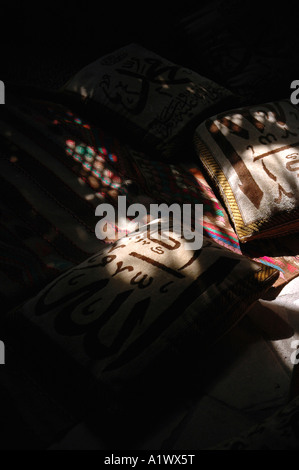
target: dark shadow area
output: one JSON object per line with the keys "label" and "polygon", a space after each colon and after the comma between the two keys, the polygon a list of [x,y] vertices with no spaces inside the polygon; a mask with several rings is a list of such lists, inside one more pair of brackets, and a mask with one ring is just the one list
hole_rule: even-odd
{"label": "dark shadow area", "polygon": [[[298,25],[293,2],[270,4],[263,11],[258,3],[230,1],[199,2],[187,0],[182,5],[176,2],[169,6],[140,3],[136,9],[126,4],[76,4],[72,2],[29,4],[14,2],[7,3],[2,12],[1,42],[4,53],[0,61],[0,80],[4,80],[7,90],[7,104],[18,106],[23,99],[25,119],[8,111],[1,116],[8,126],[0,130],[1,158],[20,174],[31,174],[32,187],[38,186],[58,200],[54,203],[76,222],[76,243],[48,220],[34,203],[28,205],[22,198],[23,187],[9,185],[1,174],[0,237],[2,245],[11,256],[3,271],[9,280],[22,285],[21,294],[1,293],[1,315],[36,293],[58,275],[86,259],[94,251],[87,241],[97,221],[93,211],[99,200],[115,205],[118,194],[127,195],[128,202],[145,201],[151,197],[157,202],[171,202],[175,193],[178,203],[203,203],[207,221],[204,234],[223,246],[253,258],[268,257],[298,256],[298,238],[295,234],[273,242],[258,240],[241,246],[232,230],[228,216],[220,202],[220,195],[212,191],[197,165],[197,156],[192,152],[181,162],[173,162],[172,170],[181,170],[180,179],[170,183],[169,166],[144,155],[148,179],[139,170],[138,165],[123,152],[122,144],[109,128],[103,127],[66,103],[59,108],[60,95],[55,92],[81,68],[99,57],[131,42],[136,42],[170,60],[188,67],[222,84],[240,96],[244,104],[289,97],[291,81],[299,78],[299,43]],[[60,348],[49,341],[25,321],[17,333],[12,325],[1,326],[0,337],[6,344],[9,361],[0,378],[0,421],[6,437],[0,441],[0,449],[45,449],[83,419],[110,450],[139,448],[146,437],[163,425],[175,410],[196,402],[223,376],[236,357],[242,357],[250,345],[245,330],[252,331],[252,343],[259,340],[254,330],[256,325],[268,339],[286,338],[293,334],[288,324],[264,307],[252,314],[254,326],[245,317],[240,325],[206,352],[184,343],[184,357],[174,363],[169,355],[156,362],[126,388],[119,403],[107,390],[97,388],[86,371],[70,360]],[[45,148],[54,164],[73,174],[72,184],[83,194],[82,185],[89,190],[83,203],[78,196],[71,198],[62,178],[38,166],[37,154]],[[44,434],[37,436],[27,422],[31,419],[23,410],[27,399],[29,413],[35,409],[36,428],[40,427],[45,412]],[[34,151],[15,139],[19,134],[37,145]],[[283,284],[267,292],[275,298]],[[163,444],[167,450],[174,444],[171,439]],[[24,385],[24,399],[18,390]],[[270,408],[264,411],[265,417],[272,412]],[[18,263],[10,261],[18,254]]]}
{"label": "dark shadow area", "polygon": [[2,9],[3,26],[1,30],[1,48],[0,79],[13,84],[41,86],[53,90],[63,85],[76,71],[99,57],[131,42],[136,42],[175,62],[182,64],[226,86],[250,102],[256,102],[288,96],[290,82],[298,77],[297,51],[299,46],[297,20],[298,7],[295,1],[276,2],[228,1],[218,0],[197,2],[193,0],[186,0],[183,5],[179,3],[168,4],[151,2],[136,6],[103,2],[97,6],[92,2],[77,5],[72,2],[45,2],[41,5],[31,2],[22,3],[17,1],[5,2]]}
{"label": "dark shadow area", "polygon": [[[164,52],[170,59],[176,55],[176,49],[173,41],[176,35],[175,28],[175,20],[180,13],[181,8],[179,4],[164,5],[163,3],[155,4],[151,2],[147,4],[133,6],[118,2],[102,2],[97,5],[93,2],[86,2],[80,5],[70,1],[62,2],[45,2],[39,5],[33,2],[24,3],[15,1],[6,2],[3,8],[2,15],[4,25],[1,31],[1,38],[2,50],[0,70],[1,79],[14,84],[33,85],[51,89],[56,89],[61,86],[77,71],[85,65],[114,50],[131,42],[138,42],[151,49]],[[196,2],[190,0],[184,3],[184,9],[189,10]]]}
{"label": "dark shadow area", "polygon": [[268,340],[273,341],[290,337],[292,337],[294,333],[294,329],[285,320],[270,309],[264,306],[257,302],[250,312],[249,310],[248,316],[251,320],[263,333],[264,337]]}
{"label": "dark shadow area", "polygon": [[[1,415],[3,419],[1,426],[7,430],[6,438],[0,449],[45,449],[63,437],[68,430],[83,421],[105,446],[107,450],[139,449],[150,435],[155,433],[167,422],[174,412],[183,411],[187,420],[188,416],[187,410],[193,408],[213,387],[219,380],[223,379],[236,359],[240,360],[247,350],[259,341],[260,336],[252,322],[246,317],[223,338],[204,351],[194,346],[182,360],[174,363],[165,358],[156,362],[119,394],[115,396],[101,385],[96,387],[89,373],[71,360],[59,347],[55,346],[37,331],[32,331],[32,326],[24,322],[19,333],[12,328],[2,329],[1,334],[9,348],[9,369],[1,378],[2,390]],[[35,403],[31,403],[23,420],[24,404],[20,407],[20,400],[14,390],[14,375],[21,377],[24,373],[39,391],[39,396]],[[248,410],[248,417],[259,422],[272,414],[273,410],[271,406],[263,410]],[[41,420],[40,428],[46,427],[47,431],[37,436],[29,425],[38,409]],[[164,443],[161,449],[171,450],[175,443],[176,427],[171,435]],[[27,400],[33,390],[25,388],[23,393]],[[26,330],[32,339],[29,343],[26,339]],[[47,429],[46,424],[52,423],[52,429]],[[14,427],[18,427],[18,433],[14,434]],[[40,357],[35,358],[38,350]],[[198,441],[198,449],[202,445]]]}

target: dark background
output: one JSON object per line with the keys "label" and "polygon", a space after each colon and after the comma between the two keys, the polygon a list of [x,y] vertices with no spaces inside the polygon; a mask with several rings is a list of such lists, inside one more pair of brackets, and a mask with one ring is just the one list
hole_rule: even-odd
{"label": "dark background", "polygon": [[203,1],[185,0],[174,2],[107,2],[99,1],[75,3],[70,1],[52,2],[1,2],[1,45],[0,78],[7,85],[30,85],[53,89],[59,88],[80,68],[101,56],[131,42],[137,42],[173,61],[192,68],[198,72],[223,84],[234,91],[252,97],[256,100],[288,96],[290,82],[298,78],[299,20],[297,2],[286,0],[282,2],[221,0]]}
{"label": "dark background", "polygon": [[[4,80],[7,91],[24,86],[38,87],[50,90],[57,90],[78,70],[99,57],[131,42],[136,42],[175,62],[191,68],[204,75],[224,85],[251,103],[290,97],[290,82],[299,78],[299,19],[297,2],[286,0],[280,2],[221,0],[208,1],[188,0],[167,2],[107,2],[99,1],[75,3],[74,1],[22,3],[12,0],[0,3],[0,55],[0,80]],[[14,402],[1,387],[0,402],[9,404],[1,409],[2,426],[7,423],[6,432],[0,443],[0,448],[6,448],[11,445],[37,448],[41,443],[35,441],[36,437],[31,435],[15,409]],[[119,435],[122,440],[125,435],[120,428]]]}

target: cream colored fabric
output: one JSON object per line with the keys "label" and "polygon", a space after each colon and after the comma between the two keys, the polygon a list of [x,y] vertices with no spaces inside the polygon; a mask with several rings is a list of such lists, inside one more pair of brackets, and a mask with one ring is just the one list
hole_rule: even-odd
{"label": "cream colored fabric", "polygon": [[[263,221],[269,221],[274,216],[284,213],[288,214],[297,209],[299,205],[299,111],[287,100],[269,103],[234,110],[209,118],[197,128],[196,135],[206,146],[225,177],[232,193],[245,226]],[[211,172],[215,182],[224,198],[231,216],[235,220],[236,216],[232,202],[229,197],[229,192],[212,169]],[[210,165],[204,163],[209,171]]]}
{"label": "cream colored fabric", "polygon": [[136,44],[130,44],[88,65],[76,74],[64,87],[65,91],[78,93],[84,99],[93,101],[113,113],[116,119],[123,118],[123,124],[148,144],[164,153],[175,152],[172,140],[178,137],[190,122],[213,106],[225,101],[234,95],[223,87],[191,70],[176,64]]}
{"label": "cream colored fabric", "polygon": [[58,278],[21,309],[21,315],[39,328],[40,334],[45,334],[80,364],[89,369],[96,379],[116,389],[140,374],[156,360],[170,356],[172,361],[191,360],[188,356],[189,348],[204,349],[211,345],[240,319],[249,305],[276,280],[278,273],[273,269],[254,262],[240,255],[233,253],[206,239],[201,249],[194,251],[185,249],[185,242],[178,231],[163,231],[161,236],[152,222],[140,232],[134,233],[108,246],[96,255]]}

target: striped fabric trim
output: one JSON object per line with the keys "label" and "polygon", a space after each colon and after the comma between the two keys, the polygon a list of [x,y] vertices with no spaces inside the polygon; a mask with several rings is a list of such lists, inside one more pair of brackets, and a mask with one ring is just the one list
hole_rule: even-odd
{"label": "striped fabric trim", "polygon": [[221,244],[221,241],[225,247],[229,246],[234,251],[240,253],[240,249],[239,247],[238,240],[233,238],[233,237],[222,232],[221,232],[211,225],[204,222],[203,224],[203,228],[206,233],[212,238]]}
{"label": "striped fabric trim", "polygon": [[[115,199],[106,191],[101,199],[85,199],[86,194],[93,195],[98,191],[88,178],[82,179],[82,163],[76,160],[77,146],[84,146],[99,157],[105,171],[121,182],[128,179],[137,183],[138,196],[150,198],[155,202],[203,204],[204,212],[203,233],[222,246],[237,253],[241,252],[238,238],[230,224],[226,213],[206,181],[200,174],[196,176],[184,169],[184,164],[171,164],[150,160],[148,156],[124,144],[113,135],[101,128],[94,126],[71,110],[59,104],[43,101],[25,100],[6,107],[1,120],[0,140],[2,151],[0,162],[2,173],[0,183],[1,209],[7,214],[3,223],[5,228],[12,233],[9,246],[13,245],[13,234],[18,238],[15,254],[20,253],[20,262],[25,251],[24,265],[19,264],[18,279],[24,276],[25,287],[17,284],[11,275],[12,267],[15,262],[12,248],[10,259],[3,259],[0,270],[1,280],[5,274],[11,292],[21,290],[18,300],[32,294],[30,286],[34,287],[82,261],[103,247],[103,243],[96,239],[94,244],[89,244],[86,237],[92,236],[95,224],[94,209],[99,202],[108,202],[115,205]],[[262,263],[279,269],[282,276],[279,280],[285,280],[296,275],[299,268],[290,256],[289,261],[279,258],[257,258],[249,256]],[[72,236],[71,232],[64,227],[65,223],[80,227],[84,241]],[[131,195],[121,183],[115,194],[125,194],[130,204],[136,201],[136,195]],[[34,265],[41,275],[38,281],[33,274]],[[27,240],[22,240],[21,229],[27,234]],[[30,249],[32,257],[36,264],[30,262]],[[2,232],[1,242],[7,236]],[[63,216],[57,219],[58,212]],[[127,233],[118,232],[121,236]],[[25,182],[19,186],[20,181]]]}
{"label": "striped fabric trim", "polygon": [[[141,185],[149,196],[154,197],[156,201],[170,203],[176,202],[179,203],[203,204],[203,212],[204,214],[203,225],[204,234],[222,246],[238,254],[244,253],[245,244],[241,248],[239,239],[231,225],[226,212],[203,176],[202,171],[195,163],[181,163],[177,165],[170,165],[163,162],[147,161],[146,156],[142,159],[139,153],[136,158],[133,152],[133,157],[138,175],[138,182],[145,181]],[[271,242],[257,250],[245,255],[256,261],[279,270],[280,274],[280,279],[275,283],[278,285],[283,284],[298,274],[299,267],[296,263],[295,256],[297,252],[294,246],[292,250],[292,255],[288,260],[284,257],[273,256],[257,257],[257,253],[274,253],[281,252],[282,244],[284,251],[290,252],[290,246],[286,251],[286,245],[282,243],[278,244],[273,237]]]}
{"label": "striped fabric trim", "polygon": [[211,152],[206,145],[196,134],[193,139],[200,158],[214,185],[215,184],[221,195],[234,224],[239,240],[244,243],[249,240],[261,238],[281,236],[299,231],[299,208],[289,212],[284,212],[271,217],[269,220],[263,219],[251,224],[245,225],[233,192],[227,179],[218,163],[214,158]]}

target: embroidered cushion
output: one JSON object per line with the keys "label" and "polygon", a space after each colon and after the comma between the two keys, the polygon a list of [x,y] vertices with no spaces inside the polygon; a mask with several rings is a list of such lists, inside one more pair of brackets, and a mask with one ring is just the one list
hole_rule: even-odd
{"label": "embroidered cushion", "polygon": [[[177,377],[196,360],[197,354],[204,351],[233,326],[244,314],[247,308],[271,286],[279,274],[275,269],[250,260],[242,255],[233,253],[205,238],[202,247],[197,250],[186,249],[185,241],[178,229],[160,230],[151,222],[142,231],[132,233],[105,248],[95,255],[61,275],[9,317],[23,341],[25,351],[31,349],[35,360],[58,371],[62,381],[75,368],[75,381],[78,382],[78,373],[82,372],[98,391],[108,390],[107,396],[119,398],[122,392],[134,389],[135,393],[162,371],[166,378],[175,369]],[[65,356],[73,366],[64,371]],[[85,379],[75,386],[84,390]]]}
{"label": "embroidered cushion", "polygon": [[151,149],[166,157],[177,156],[182,149],[182,145],[188,143],[187,136],[191,135],[196,123],[200,122],[205,116],[211,115],[214,111],[231,107],[231,103],[236,103],[236,97],[229,91],[211,80],[201,76],[193,71],[171,62],[137,44],[131,44],[106,56],[102,57],[79,71],[64,87],[64,92],[69,92],[73,95],[78,94],[85,103],[90,104],[98,115],[105,113],[105,119],[109,116],[113,125],[126,130],[139,142],[146,145],[147,151]]}
{"label": "embroidered cushion", "polygon": [[218,191],[229,213],[235,229],[241,242],[259,238],[266,238],[280,236],[299,231],[299,178],[299,134],[298,130],[299,114],[298,109],[287,100],[277,101],[233,110],[209,118],[196,129],[195,138],[195,145],[199,158],[209,175],[214,186]]}

